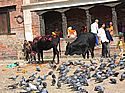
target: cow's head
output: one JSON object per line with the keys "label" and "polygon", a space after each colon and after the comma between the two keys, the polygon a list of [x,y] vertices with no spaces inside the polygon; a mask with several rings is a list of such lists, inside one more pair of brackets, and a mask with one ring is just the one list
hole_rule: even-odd
{"label": "cow's head", "polygon": [[[78,44],[80,45],[76,44],[76,45],[73,43],[67,43],[65,54],[66,55],[74,55],[74,54],[78,55],[82,54],[82,53],[84,49],[84,46],[83,48],[82,44]],[[82,50],[81,47],[81,45],[82,46]]]}
{"label": "cow's head", "polygon": [[66,48],[65,55],[72,55],[73,49],[72,44],[68,42]]}

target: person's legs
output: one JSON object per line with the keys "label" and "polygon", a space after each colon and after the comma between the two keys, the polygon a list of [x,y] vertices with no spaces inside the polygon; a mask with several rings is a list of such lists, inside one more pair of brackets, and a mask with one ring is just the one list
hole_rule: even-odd
{"label": "person's legs", "polygon": [[102,53],[101,57],[104,57],[104,43],[100,42],[102,43]]}
{"label": "person's legs", "polygon": [[104,56],[106,59],[107,55],[107,42],[102,43],[104,44]]}
{"label": "person's legs", "polygon": [[107,52],[109,58],[110,56],[110,43],[107,43]]}
{"label": "person's legs", "polygon": [[96,46],[98,46],[98,38],[97,34],[94,34],[96,38]]}

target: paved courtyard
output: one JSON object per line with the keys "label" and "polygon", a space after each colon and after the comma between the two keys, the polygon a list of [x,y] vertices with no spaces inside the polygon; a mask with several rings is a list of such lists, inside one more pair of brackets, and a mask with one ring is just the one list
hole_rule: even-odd
{"label": "paved courtyard", "polygon": [[[49,71],[53,71],[52,70],[49,65],[49,61],[51,60],[51,56],[50,58],[46,59],[45,60],[46,63],[42,64],[27,64],[27,62],[23,60],[6,60],[0,61],[0,93],[20,93],[25,91],[20,87],[15,88],[17,89],[10,89],[9,90],[8,85],[11,85],[17,83],[21,80],[22,76],[26,77],[27,78],[31,75],[36,72],[36,67],[39,66],[41,70],[38,74],[37,76],[42,76],[48,74]],[[120,75],[121,73],[125,72],[125,69],[120,70],[118,66],[115,70],[119,72],[120,74],[117,76],[119,77],[112,77],[114,78],[118,81],[117,82],[116,84],[111,84],[109,80],[110,78],[105,80],[101,83],[97,83],[92,79],[88,80],[89,84],[89,86],[83,86],[88,92],[89,93],[97,93],[97,91],[94,91],[94,89],[96,85],[100,85],[104,86],[105,89],[104,90],[105,92],[103,93],[125,93],[125,79],[124,81],[120,81]],[[50,93],[77,93],[77,91],[73,91],[68,85],[62,83],[62,87],[59,89],[57,89],[57,86],[51,86],[51,83],[52,79],[49,75],[45,81],[46,83],[47,81],[47,88],[46,88],[49,92]],[[69,60],[73,61],[77,60],[81,60],[81,62],[88,64],[90,64],[90,59],[84,59],[80,56],[64,56],[64,54],[60,60],[60,64],[57,65],[57,68],[63,63],[68,61]],[[97,49],[99,50],[95,50],[95,56],[94,60],[96,60],[97,64],[99,64],[101,49]],[[8,63],[9,64],[16,63],[14,62],[19,62],[19,66],[18,66],[11,68],[7,68]],[[71,66],[71,68],[68,74],[68,75],[72,75],[75,70],[76,70],[78,66]],[[18,75],[20,76],[14,81],[8,78]],[[59,74],[57,70],[54,70],[54,74],[58,77]],[[113,48],[111,51],[113,57],[114,52],[115,52]],[[108,59],[104,59],[105,62]],[[35,91],[32,93],[36,93]]]}

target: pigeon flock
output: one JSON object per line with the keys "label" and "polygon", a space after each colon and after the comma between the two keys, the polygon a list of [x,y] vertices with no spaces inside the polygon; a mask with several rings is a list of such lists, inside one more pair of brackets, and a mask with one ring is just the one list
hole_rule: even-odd
{"label": "pigeon flock", "polygon": [[[33,93],[31,92],[35,91],[35,93],[49,93],[47,89],[48,83],[46,82],[47,78],[51,78],[50,81],[52,87],[54,88],[61,89],[63,85],[65,85],[74,92],[72,93],[89,93],[86,87],[90,86],[90,82],[93,81],[94,81],[96,85],[95,86],[93,89],[96,93],[105,93],[105,88],[101,83],[105,81],[106,80],[108,80],[110,84],[117,84],[119,79],[119,82],[123,82],[121,81],[125,80],[125,62],[124,58],[120,58],[119,62],[116,62],[116,56],[112,57],[114,58],[108,58],[106,59],[100,58],[97,63],[97,60],[91,59],[89,63],[82,62],[84,61],[82,60],[69,60],[65,62],[64,62],[58,66],[56,66],[53,64],[49,63],[50,68],[51,66],[51,71],[47,72],[47,74],[42,76],[38,74],[41,72],[41,68],[38,66],[36,66],[36,71],[33,73],[28,77],[20,76],[18,75],[10,77],[9,79],[15,81],[19,77],[21,77],[21,79],[19,82],[12,85],[8,85],[9,90],[10,89],[13,89],[20,88],[26,91],[25,93]],[[71,69],[75,69],[74,70],[71,75]]]}

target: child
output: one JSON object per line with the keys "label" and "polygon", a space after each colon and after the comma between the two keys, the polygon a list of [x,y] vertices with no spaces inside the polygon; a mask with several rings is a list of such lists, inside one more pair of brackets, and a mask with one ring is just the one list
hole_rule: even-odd
{"label": "child", "polygon": [[117,49],[118,47],[120,51],[119,56],[122,56],[123,52],[123,42],[122,37],[119,37],[119,40],[117,44]]}

